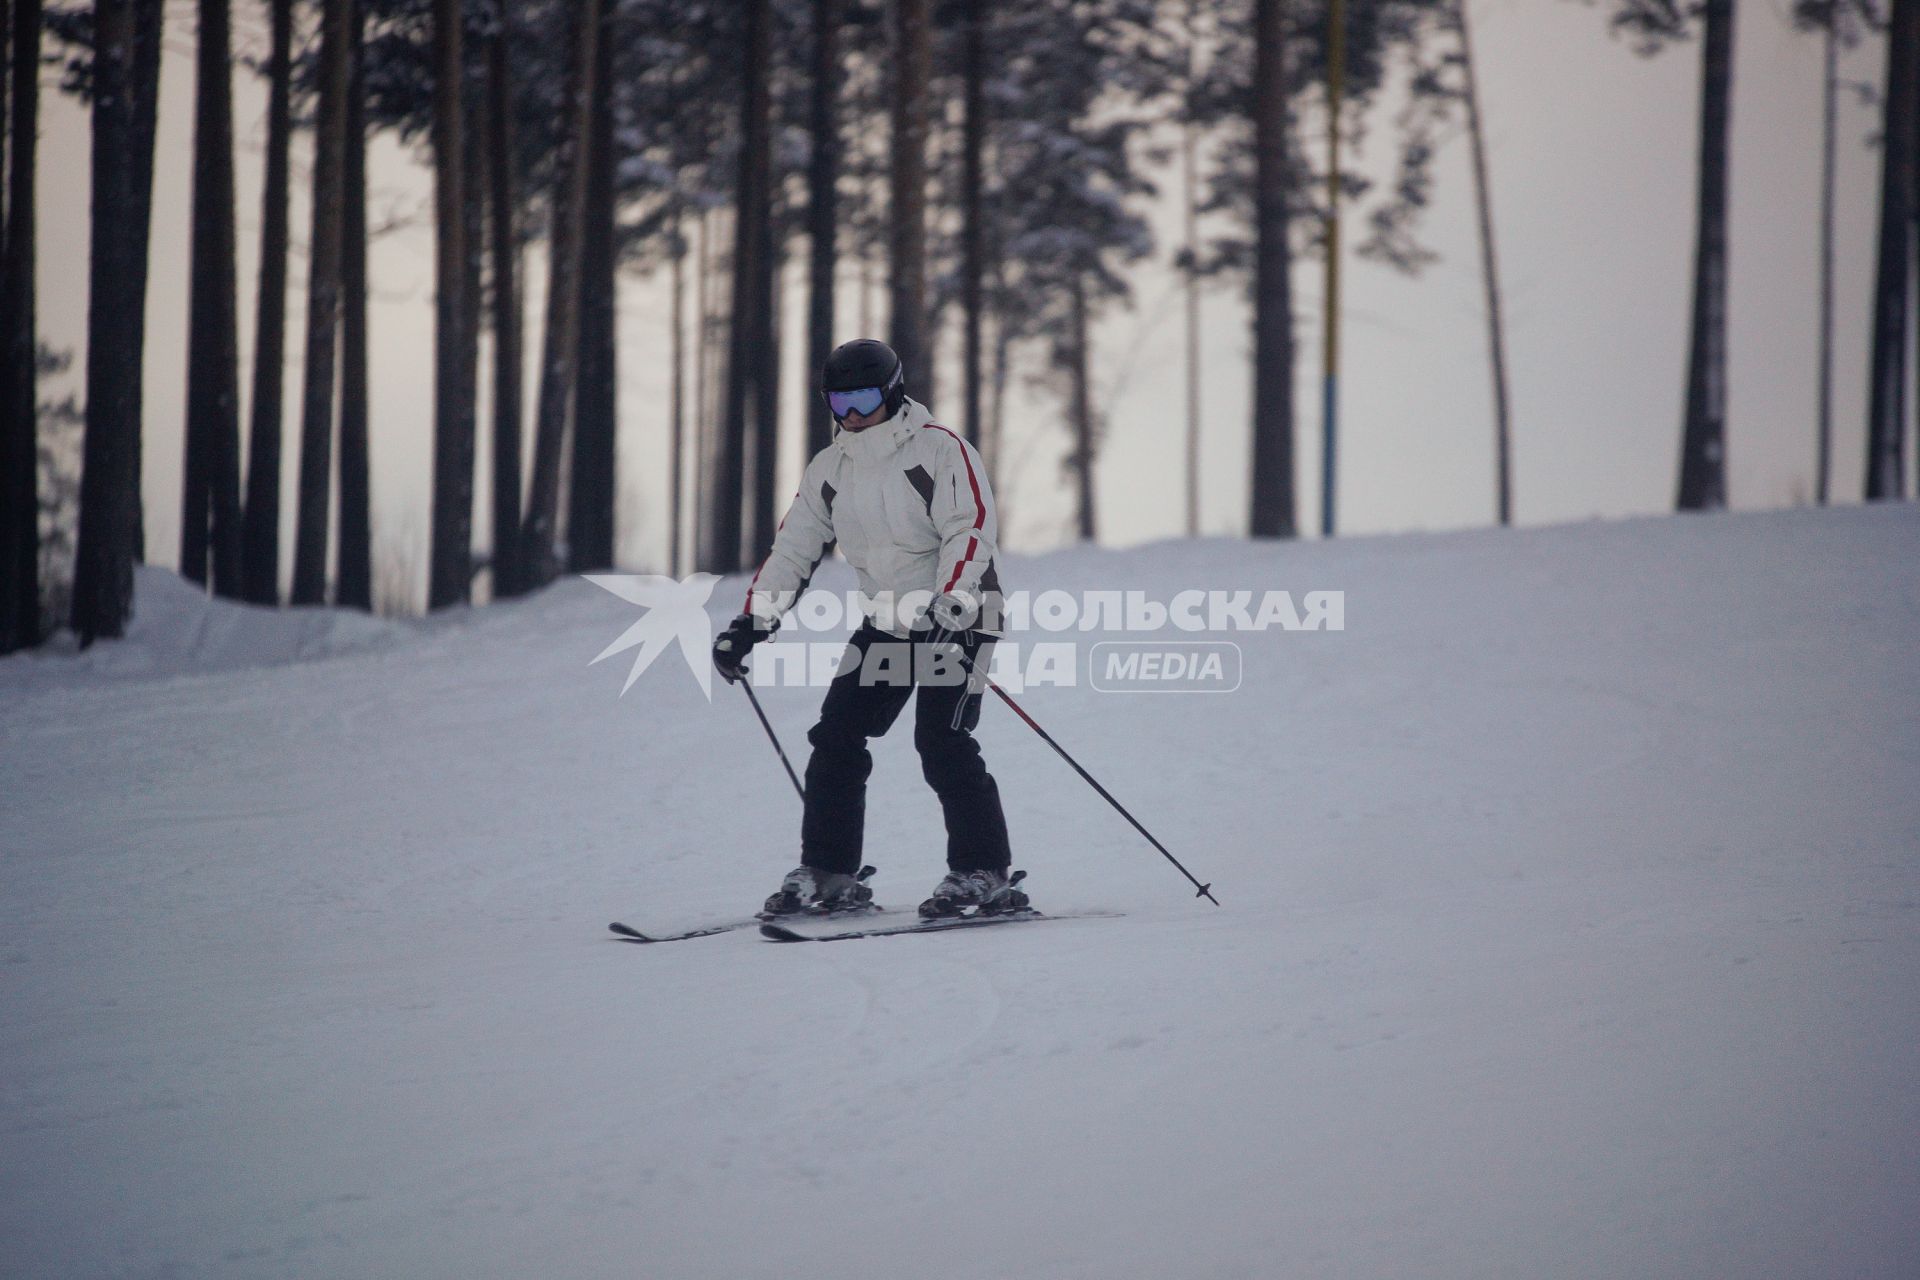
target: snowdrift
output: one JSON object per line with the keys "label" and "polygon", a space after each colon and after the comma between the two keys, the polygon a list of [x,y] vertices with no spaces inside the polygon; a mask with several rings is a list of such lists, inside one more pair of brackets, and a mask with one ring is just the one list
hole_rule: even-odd
{"label": "snowdrift", "polygon": [[214,598],[198,585],[164,569],[136,565],[134,614],[124,639],[79,651],[71,633],[61,633],[45,648],[0,660],[0,687],[30,687],[56,681],[93,682],[101,680],[187,675],[286,664],[381,649],[407,633],[406,624],[376,619],[354,610],[311,608],[270,609]]}

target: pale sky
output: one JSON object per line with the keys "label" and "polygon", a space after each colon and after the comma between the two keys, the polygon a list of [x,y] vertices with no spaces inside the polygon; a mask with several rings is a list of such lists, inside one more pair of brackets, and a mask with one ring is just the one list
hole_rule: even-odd
{"label": "pale sky", "polygon": [[[1643,60],[1608,35],[1602,10],[1561,0],[1474,0],[1472,8],[1507,313],[1517,520],[1535,524],[1671,510],[1677,472],[1690,282],[1699,71],[1697,42]],[[1479,526],[1493,520],[1491,396],[1468,152],[1463,132],[1445,147],[1422,237],[1443,259],[1414,281],[1353,257],[1344,260],[1339,530],[1351,534]],[[1821,41],[1791,32],[1787,0],[1746,0],[1737,14],[1731,216],[1729,482],[1735,508],[1769,508],[1811,501],[1815,444]],[[387,596],[423,600],[431,468],[432,246],[429,179],[418,160],[383,138],[373,153],[372,216],[415,215],[372,249],[372,412],[376,570]],[[1095,390],[1110,427],[1098,474],[1102,541],[1120,546],[1184,531],[1184,312],[1169,258],[1178,246],[1178,174],[1166,174],[1156,215],[1162,252],[1135,273],[1135,308],[1112,315],[1095,332]],[[146,363],[145,498],[150,560],[177,563],[192,111],[192,6],[174,0],[162,80]],[[618,546],[623,568],[666,568],[667,299],[665,275],[622,277]],[[1862,483],[1870,301],[1877,219],[1878,113],[1846,97],[1840,115],[1833,476],[1836,500],[1857,501]],[[41,336],[85,359],[88,120],[43,77],[40,212]],[[1250,331],[1242,287],[1223,283],[1208,293],[1203,316],[1203,531],[1240,534],[1246,524]],[[1011,551],[1042,551],[1070,535],[1071,496],[1058,465],[1069,444],[1058,397],[1020,382],[1011,392],[1004,540]],[[1299,523],[1318,529],[1322,265],[1305,259],[1296,268]],[[265,93],[254,76],[235,79],[243,401],[250,375]],[[798,473],[806,392],[803,239],[787,281],[785,489]],[[283,554],[291,546],[305,262],[290,269]],[[1885,44],[1874,38],[1843,57],[1843,77],[1879,84]],[[236,49],[265,50],[265,14],[236,5]],[[296,147],[294,238],[306,241],[305,146]],[[842,339],[858,336],[853,266],[846,263]],[[1391,131],[1380,114],[1365,164],[1384,173]],[[488,447],[483,433],[476,532],[485,534]],[[537,354],[539,299],[529,307],[528,356]],[[957,423],[958,402],[931,407]]]}

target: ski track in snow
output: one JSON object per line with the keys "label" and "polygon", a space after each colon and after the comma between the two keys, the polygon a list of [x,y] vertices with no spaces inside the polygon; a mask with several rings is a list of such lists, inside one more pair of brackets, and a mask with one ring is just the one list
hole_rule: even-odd
{"label": "ski track in snow", "polygon": [[[1345,589],[1344,633],[1244,636],[1246,679],[1233,697],[1135,698],[1036,688],[1020,700],[1220,895],[1213,909],[1001,707],[980,728],[1040,908],[1124,910],[1126,918],[782,948],[745,931],[646,948],[606,941],[605,920],[666,930],[743,914],[794,859],[798,805],[742,698],[717,681],[711,706],[670,653],[620,700],[624,663],[588,664],[633,611],[577,580],[501,607],[400,624],[312,610],[270,615],[202,601],[170,575],[142,570],[140,623],[124,645],[0,660],[0,1274],[28,1276],[380,1276],[1201,1277],[1908,1277],[1920,1271],[1920,599],[1920,511],[1896,506],[1279,545],[1204,541],[1013,560],[1010,586],[1173,593],[1189,587]],[[938,816],[903,726],[877,745],[867,845],[880,901],[905,913],[939,874]],[[818,691],[767,688],[761,696],[790,753],[801,750]]]}

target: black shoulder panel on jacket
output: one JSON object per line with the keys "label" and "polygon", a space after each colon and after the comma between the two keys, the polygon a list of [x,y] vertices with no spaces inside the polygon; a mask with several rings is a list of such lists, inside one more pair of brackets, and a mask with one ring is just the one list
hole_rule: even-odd
{"label": "black shoulder panel on jacket", "polygon": [[917,465],[905,471],[905,476],[922,498],[930,513],[935,484],[933,477],[921,466]]}

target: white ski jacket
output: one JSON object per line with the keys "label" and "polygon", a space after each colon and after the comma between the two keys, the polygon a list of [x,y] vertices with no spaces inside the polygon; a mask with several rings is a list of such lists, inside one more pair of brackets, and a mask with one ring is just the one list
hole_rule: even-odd
{"label": "white ski jacket", "polygon": [[[977,603],[992,604],[1002,591],[996,570],[997,522],[994,503],[980,455],[957,434],[933,422],[928,408],[908,398],[894,417],[859,432],[843,431],[807,465],[798,493],[781,524],[772,550],[748,587],[745,611],[771,631],[805,588],[820,560],[834,543],[857,572],[860,590],[869,598],[901,600],[910,593],[958,592]],[[906,635],[910,619],[884,606],[871,618],[896,635]]]}

